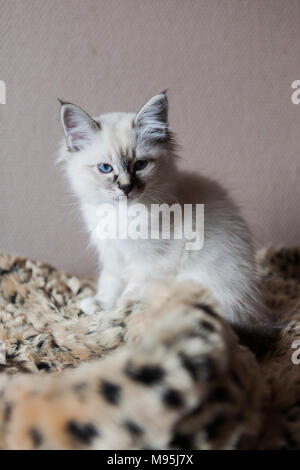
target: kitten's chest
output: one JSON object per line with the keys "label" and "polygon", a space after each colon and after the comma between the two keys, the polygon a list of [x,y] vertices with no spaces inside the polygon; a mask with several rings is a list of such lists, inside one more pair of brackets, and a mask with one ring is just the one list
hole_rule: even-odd
{"label": "kitten's chest", "polygon": [[[127,251],[131,254],[145,248],[149,251],[152,237],[151,234],[152,227],[156,226],[156,221],[152,217],[146,206],[141,207],[143,210],[132,211],[122,204],[116,205],[102,204],[98,206],[90,205],[83,205],[82,211],[86,225],[92,241],[96,245],[105,245],[121,251]],[[152,246],[155,252],[159,248],[155,242]]]}
{"label": "kitten's chest", "polygon": [[[116,274],[130,277],[138,273],[151,273],[152,269],[164,276],[174,274],[177,270],[182,251],[182,240],[153,239],[151,236],[151,221],[147,216],[138,218],[140,223],[132,224],[132,217],[125,219],[124,215],[120,219],[120,214],[114,212],[106,214],[105,220],[95,216],[96,212],[94,207],[89,207],[84,209],[84,215],[88,229],[91,235],[91,239],[93,243],[97,248],[100,256],[101,264],[107,267]],[[125,229],[119,230],[118,220],[125,222]]]}
{"label": "kitten's chest", "polygon": [[122,276],[125,281],[135,278],[135,279],[151,277],[155,275],[156,278],[163,277],[176,276],[180,262],[181,254],[181,250],[178,244],[174,245],[174,241],[164,242],[157,240],[104,240],[98,246],[100,257],[104,268],[107,268],[115,273],[118,277]]}

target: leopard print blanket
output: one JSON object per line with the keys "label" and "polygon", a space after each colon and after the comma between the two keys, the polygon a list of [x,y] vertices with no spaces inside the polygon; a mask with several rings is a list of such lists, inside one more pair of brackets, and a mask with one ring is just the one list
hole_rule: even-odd
{"label": "leopard print blanket", "polygon": [[286,326],[281,330],[275,347],[259,362],[248,348],[241,345],[213,298],[213,293],[191,284],[163,282],[152,287],[148,293],[122,301],[116,310],[88,316],[79,309],[79,300],[93,293],[93,281],[79,279],[56,270],[52,266],[5,254],[0,256],[0,448],[5,449],[300,449],[300,368],[297,352],[300,346],[300,248],[288,249],[268,248],[258,255],[258,259],[266,302],[275,311],[285,311]]}

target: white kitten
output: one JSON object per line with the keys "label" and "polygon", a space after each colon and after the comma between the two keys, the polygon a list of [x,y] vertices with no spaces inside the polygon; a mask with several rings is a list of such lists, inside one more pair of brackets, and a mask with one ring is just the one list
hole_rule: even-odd
{"label": "white kitten", "polygon": [[[154,96],[138,113],[109,113],[94,119],[77,106],[62,102],[61,117],[67,143],[61,150],[60,159],[64,164],[70,182],[79,199],[82,213],[93,242],[98,250],[101,269],[96,297],[83,300],[82,307],[86,313],[93,313],[97,308],[97,302],[103,309],[110,309],[115,306],[120,296],[139,289],[150,281],[161,278],[173,278],[194,281],[211,290],[223,308],[227,318],[233,323],[241,323],[259,320],[262,310],[257,284],[257,278],[251,237],[248,228],[224,190],[216,183],[206,178],[184,172],[176,167],[177,158],[174,137],[168,126],[168,104],[166,92]],[[95,213],[99,205],[105,203],[114,204],[118,210],[118,199],[125,194],[128,198],[128,205],[138,202],[144,204],[149,210],[153,203],[205,204],[205,229],[204,248],[198,251],[185,251],[186,240],[131,240],[101,240],[94,234],[99,219]]]}

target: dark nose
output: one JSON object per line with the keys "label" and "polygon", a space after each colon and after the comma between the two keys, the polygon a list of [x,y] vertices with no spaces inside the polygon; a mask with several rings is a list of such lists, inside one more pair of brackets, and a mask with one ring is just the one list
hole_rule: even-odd
{"label": "dark nose", "polygon": [[134,185],[132,184],[126,184],[122,185],[118,184],[118,187],[123,191],[126,196],[129,194],[132,189]]}

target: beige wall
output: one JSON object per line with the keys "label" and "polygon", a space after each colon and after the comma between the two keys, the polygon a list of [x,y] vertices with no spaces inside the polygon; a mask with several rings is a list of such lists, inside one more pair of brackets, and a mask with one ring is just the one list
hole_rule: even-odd
{"label": "beige wall", "polygon": [[183,164],[221,179],[230,188],[241,205],[260,246],[270,242],[293,244],[300,242],[299,200],[300,154],[300,107],[291,103],[291,82],[300,78],[300,2],[291,0],[9,0],[0,0],[0,78],[7,83],[7,105],[0,105],[0,213],[1,249],[45,260],[62,268],[78,273],[90,272],[95,265],[66,186],[54,161],[54,153],[61,135],[57,97],[75,102],[94,114],[115,110],[137,110],[148,97],[168,87],[171,107],[170,121],[182,145]]}

